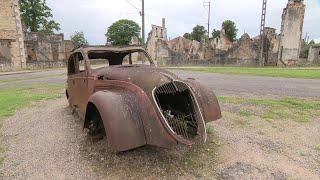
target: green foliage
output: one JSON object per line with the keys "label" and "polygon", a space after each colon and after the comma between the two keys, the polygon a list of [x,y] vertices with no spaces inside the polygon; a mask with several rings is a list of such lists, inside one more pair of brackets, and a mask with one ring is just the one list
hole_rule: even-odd
{"label": "green foliage", "polygon": [[206,132],[209,134],[213,134],[214,133],[214,129],[211,125],[207,125],[206,128]]}
{"label": "green foliage", "polygon": [[220,37],[220,35],[221,31],[219,30],[214,29],[212,33],[212,38],[214,39],[218,37]]}
{"label": "green foliage", "polygon": [[31,0],[33,1],[27,0],[19,0],[20,8],[22,19],[23,22],[27,30],[33,32],[41,32],[51,34],[56,30],[56,31],[60,30],[60,24],[51,19],[53,16],[51,12],[52,10],[46,4],[46,0]]}
{"label": "green foliage", "polygon": [[206,35],[207,31],[206,31],[204,26],[203,26],[198,25],[194,27],[192,32],[191,33],[192,40],[195,40],[199,42],[204,41],[202,40],[206,39],[207,36]]}
{"label": "green foliage", "polygon": [[227,20],[223,22],[222,27],[225,31],[225,33],[228,39],[233,42],[234,41],[235,41],[237,36],[238,30],[236,27],[235,23],[234,22],[230,20]]}
{"label": "green foliage", "polygon": [[309,52],[310,47],[313,45],[315,45],[315,43],[312,39],[309,43],[304,40],[303,40],[300,53],[300,57],[303,58],[308,58]]}
{"label": "green foliage", "polygon": [[77,46],[84,45],[89,45],[89,44],[85,37],[83,32],[77,32],[77,31],[70,37],[72,42]]}
{"label": "green foliage", "polygon": [[186,33],[182,36],[187,39],[192,40],[192,37],[190,33]]}
{"label": "green foliage", "polygon": [[113,45],[129,45],[133,37],[139,37],[141,28],[139,26],[136,22],[130,20],[124,19],[123,19],[114,23],[108,28],[107,32],[108,42],[109,42]]}

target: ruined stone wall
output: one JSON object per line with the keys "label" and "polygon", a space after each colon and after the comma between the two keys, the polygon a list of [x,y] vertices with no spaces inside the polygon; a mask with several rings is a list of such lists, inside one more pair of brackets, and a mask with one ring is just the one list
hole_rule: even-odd
{"label": "ruined stone wall", "polygon": [[[1,57],[0,60],[0,70],[13,69],[24,69],[26,65],[26,62],[24,45],[21,20],[18,0],[1,0],[0,13],[0,50]],[[10,59],[8,55],[8,54],[10,54]]]}
{"label": "ruined stone wall", "polygon": [[308,63],[315,64],[316,64],[320,65],[320,45],[313,45],[315,46],[311,46],[309,50]]}
{"label": "ruined stone wall", "polygon": [[167,42],[167,30],[165,27],[164,19],[163,21],[163,25],[161,26],[152,25],[152,30],[149,32],[147,42],[147,50],[150,55],[152,59],[156,61],[157,59],[167,57],[169,56],[169,53],[166,42]]}
{"label": "ruined stone wall", "polygon": [[224,55],[223,54],[224,58],[223,60],[224,64],[244,65],[255,65],[257,64],[259,48],[255,42],[251,39],[249,35],[245,33]]}
{"label": "ruined stone wall", "polygon": [[38,66],[40,68],[45,67],[60,66],[64,65],[70,54],[70,53],[74,47],[73,43],[70,41],[64,41],[64,34],[52,34],[52,35],[37,33],[25,32],[25,41],[27,56],[27,66],[34,68]]}
{"label": "ruined stone wall", "polygon": [[279,60],[282,60],[283,63],[288,64],[289,64],[295,61],[296,63],[299,59],[300,52],[301,46],[301,39],[303,24],[304,22],[305,6],[302,1],[293,0],[289,0],[289,1],[286,8],[284,9],[282,17],[281,33],[281,37],[280,46],[282,51],[283,52],[278,54],[280,55]]}
{"label": "ruined stone wall", "polygon": [[233,43],[227,38],[225,34],[225,30],[223,29],[222,29],[219,37],[215,38],[211,41],[211,45],[212,45],[214,49],[222,50],[226,51],[230,48],[232,47]]}

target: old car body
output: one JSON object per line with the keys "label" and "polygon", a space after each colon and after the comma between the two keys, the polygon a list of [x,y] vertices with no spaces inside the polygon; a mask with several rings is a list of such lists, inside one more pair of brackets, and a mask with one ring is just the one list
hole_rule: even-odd
{"label": "old car body", "polygon": [[[212,90],[199,84],[197,81],[191,78],[184,80],[172,73],[164,69],[157,68],[147,52],[142,47],[136,46],[117,47],[111,46],[83,46],[73,51],[68,61],[68,77],[66,94],[71,108],[75,110],[84,121],[84,128],[89,129],[89,133],[93,135],[98,134],[105,134],[108,142],[116,151],[124,151],[147,145],[169,148],[178,144],[191,145],[198,143],[205,142],[207,137],[206,127],[206,123],[219,119],[221,116],[220,108],[217,99]],[[137,53],[142,53],[148,61],[148,65],[142,64],[134,64],[132,61],[132,56]],[[95,69],[91,65],[96,59],[105,60],[109,65]],[[130,62],[125,66],[124,61]]]}

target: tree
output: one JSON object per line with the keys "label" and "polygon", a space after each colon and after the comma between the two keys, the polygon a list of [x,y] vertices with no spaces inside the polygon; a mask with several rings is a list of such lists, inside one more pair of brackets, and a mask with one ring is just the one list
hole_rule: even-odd
{"label": "tree", "polygon": [[204,26],[203,26],[198,25],[194,27],[192,32],[191,33],[192,40],[195,40],[201,42],[202,40],[207,38],[206,33],[208,32],[206,31]]}
{"label": "tree", "polygon": [[52,11],[46,4],[46,0],[19,0],[20,8],[22,19],[23,22],[27,30],[33,32],[40,32],[52,34],[56,29],[56,31],[60,30],[60,24],[51,19],[53,16],[51,12]]}
{"label": "tree", "polygon": [[139,26],[136,22],[130,20],[124,19],[123,19],[114,23],[108,28],[107,33],[108,42],[109,42],[113,45],[129,45],[133,37],[139,37],[141,28]]}
{"label": "tree", "polygon": [[192,37],[190,33],[186,33],[182,36],[187,39],[192,40]]}
{"label": "tree", "polygon": [[220,32],[221,34],[220,30],[218,30],[214,29],[212,33],[212,38],[214,39],[218,37],[220,37]]}
{"label": "tree", "polygon": [[83,45],[87,45],[89,44],[85,37],[83,32],[77,32],[77,30],[74,34],[74,35],[71,36],[71,41],[77,46]]}
{"label": "tree", "polygon": [[238,30],[236,27],[234,22],[230,20],[227,20],[223,22],[222,27],[225,31],[226,36],[229,40],[233,42],[234,41],[235,41],[237,36]]}

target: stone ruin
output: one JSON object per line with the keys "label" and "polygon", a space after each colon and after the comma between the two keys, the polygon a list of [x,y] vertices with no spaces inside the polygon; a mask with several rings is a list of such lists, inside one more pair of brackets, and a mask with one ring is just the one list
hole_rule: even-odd
{"label": "stone ruin", "polygon": [[305,6],[301,0],[289,0],[289,1],[286,8],[284,8],[282,18],[281,30],[280,39],[280,43],[279,48],[280,46],[279,55],[279,63],[277,64],[293,65],[298,63],[301,48],[302,38],[301,40],[304,18],[305,10]]}
{"label": "stone ruin", "polygon": [[75,46],[69,41],[64,40],[63,34],[49,35],[39,33],[35,33],[25,32],[21,22],[20,12],[18,0],[1,0],[0,13],[0,71],[13,70],[17,70],[33,68],[43,68],[57,66],[64,66],[67,59],[71,51]]}
{"label": "stone ruin", "polygon": [[20,12],[19,7],[18,0],[1,0],[0,13],[0,70],[4,70],[13,68],[17,70],[26,68],[26,61],[24,45],[23,36],[22,26],[20,16]]}
{"label": "stone ruin", "polygon": [[[172,65],[189,64],[193,65],[204,64],[235,65],[250,65],[255,66],[259,64],[260,42],[260,36],[250,38],[248,34],[243,34],[240,39],[235,42],[231,42],[225,35],[225,30],[221,29],[220,36],[212,40],[208,43],[192,41],[183,37],[178,37],[171,40],[167,39],[165,24],[161,26],[153,25],[148,37],[147,48],[148,51],[155,60],[161,65]],[[276,28],[266,27],[264,31],[265,37],[264,57],[265,61],[264,64],[268,66],[284,65],[288,66],[298,64],[301,46],[301,41],[302,29],[304,20],[305,6],[302,1],[296,0],[289,0],[287,6],[283,11],[281,30],[281,34],[276,34]]]}

